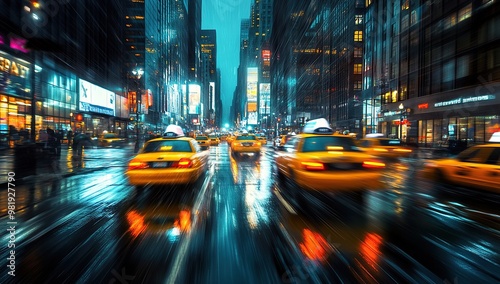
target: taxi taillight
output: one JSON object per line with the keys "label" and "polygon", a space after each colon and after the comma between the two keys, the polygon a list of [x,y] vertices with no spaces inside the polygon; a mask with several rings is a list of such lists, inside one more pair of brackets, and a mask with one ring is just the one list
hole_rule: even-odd
{"label": "taxi taillight", "polygon": [[188,168],[192,166],[192,160],[188,158],[181,158],[179,161],[174,163],[173,166],[173,167],[182,168]]}
{"label": "taxi taillight", "polygon": [[301,162],[302,167],[307,170],[318,171],[325,170],[325,167],[323,163],[317,162]]}
{"label": "taxi taillight", "polygon": [[383,168],[385,167],[385,163],[378,161],[371,160],[369,161],[364,161],[362,165],[365,168],[375,169],[379,168]]}
{"label": "taxi taillight", "polygon": [[143,162],[135,160],[131,160],[133,161],[130,161],[128,166],[128,170],[142,169],[149,168],[149,167],[148,163]]}

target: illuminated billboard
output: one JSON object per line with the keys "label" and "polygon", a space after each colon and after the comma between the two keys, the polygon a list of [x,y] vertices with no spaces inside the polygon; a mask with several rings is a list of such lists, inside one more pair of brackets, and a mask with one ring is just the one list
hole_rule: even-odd
{"label": "illuminated billboard", "polygon": [[254,67],[250,67],[252,68],[247,68],[247,101],[250,102],[257,102],[257,93],[258,73],[258,68]]}
{"label": "illuminated billboard", "polygon": [[84,80],[80,79],[79,82],[79,110],[86,112],[91,112],[113,116],[115,116],[115,93],[93,84]]}
{"label": "illuminated billboard", "polygon": [[214,110],[216,109],[215,104],[215,82],[210,82],[209,85],[210,86],[209,90],[210,94],[209,94],[211,102],[211,104],[209,108]]}
{"label": "illuminated billboard", "polygon": [[270,83],[261,83],[259,86],[259,111],[261,115],[271,114],[270,113]]}
{"label": "illuminated billboard", "polygon": [[201,95],[201,89],[200,85],[196,84],[189,84],[188,105],[188,114],[200,114],[200,107],[201,99],[200,101]]}
{"label": "illuminated billboard", "polygon": [[258,124],[257,113],[258,112],[249,112],[248,115],[248,123],[249,125],[253,125]]}
{"label": "illuminated billboard", "polygon": [[257,96],[258,72],[258,68],[254,67],[249,67],[251,68],[247,68],[247,112],[248,118],[247,120],[248,124],[258,124],[257,111]]}

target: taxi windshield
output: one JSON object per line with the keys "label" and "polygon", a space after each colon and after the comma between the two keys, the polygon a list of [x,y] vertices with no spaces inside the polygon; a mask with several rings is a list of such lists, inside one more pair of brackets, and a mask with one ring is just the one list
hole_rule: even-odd
{"label": "taxi windshield", "polygon": [[196,140],[208,140],[208,137],[204,136],[198,136],[197,135]]}
{"label": "taxi windshield", "polygon": [[104,134],[104,138],[117,138],[117,135],[113,133],[107,133],[109,134]]}
{"label": "taxi windshield", "polygon": [[192,152],[191,144],[187,141],[175,140],[160,140],[158,141],[152,141],[147,144],[144,148],[142,152],[142,153],[163,152]]}
{"label": "taxi windshield", "polygon": [[240,135],[242,136],[238,136],[237,135],[236,140],[256,140],[256,137],[253,135]]}
{"label": "taxi windshield", "polygon": [[304,141],[303,147],[302,148],[302,152],[319,152],[323,151],[326,152],[333,148],[340,149],[340,148],[344,151],[354,151],[359,152],[360,150],[355,144],[354,140],[350,138],[345,137],[331,136],[318,136],[316,137],[307,137]]}
{"label": "taxi windshield", "polygon": [[401,141],[397,139],[380,139],[379,142],[381,146],[388,146],[401,145]]}

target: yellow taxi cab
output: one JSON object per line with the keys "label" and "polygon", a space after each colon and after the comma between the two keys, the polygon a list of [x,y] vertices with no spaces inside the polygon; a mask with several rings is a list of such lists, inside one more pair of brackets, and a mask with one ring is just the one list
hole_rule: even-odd
{"label": "yellow taxi cab", "polygon": [[406,158],[410,157],[412,153],[412,149],[408,147],[404,146],[401,140],[392,138],[374,137],[366,137],[358,141],[358,145],[359,145],[361,149],[372,155],[385,158]]}
{"label": "yellow taxi cab", "polygon": [[209,145],[212,146],[218,146],[218,145],[220,142],[219,136],[218,138],[217,135],[210,135],[208,136],[209,140]]}
{"label": "yellow taxi cab", "polygon": [[169,125],[162,137],[147,141],[143,147],[139,152],[129,163],[126,173],[129,183],[139,188],[149,184],[156,185],[181,184],[188,184],[194,182],[208,170],[209,151],[202,151],[196,140],[190,137],[185,137],[181,128],[176,125]]}
{"label": "yellow taxi cab", "polygon": [[456,157],[443,159],[429,160],[424,166],[423,172],[424,176],[430,177],[439,181],[460,186],[470,187],[500,193],[500,143],[489,143],[480,145],[473,146],[459,153]]}
{"label": "yellow taxi cab", "polygon": [[141,235],[163,235],[167,237],[172,241],[179,239],[180,235],[187,233],[191,230],[191,223],[193,219],[191,209],[187,207],[179,208],[170,204],[169,206],[158,206],[142,208],[136,206],[129,209],[126,214],[126,219],[128,227],[128,231],[131,236],[135,238]]}
{"label": "yellow taxi cab", "polygon": [[258,140],[260,141],[262,145],[266,145],[267,143],[267,139],[265,134],[261,133],[256,135]]}
{"label": "yellow taxi cab", "polygon": [[101,147],[121,147],[125,146],[126,140],[125,142],[125,138],[119,137],[117,134],[113,133],[104,133],[98,137],[97,142],[98,146]]}
{"label": "yellow taxi cab", "polygon": [[230,146],[236,135],[234,134],[230,134],[226,137],[226,141],[228,144]]}
{"label": "yellow taxi cab", "polygon": [[262,143],[257,139],[256,135],[252,134],[241,134],[236,136],[235,137],[231,144],[231,148],[232,154],[236,156],[237,155],[248,154],[250,153],[259,156],[261,151]]}
{"label": "yellow taxi cab", "polygon": [[282,180],[286,177],[291,180],[298,189],[314,190],[330,192],[343,191],[355,191],[362,192],[366,189],[380,189],[382,185],[382,171],[385,167],[385,163],[373,156],[366,153],[358,148],[353,138],[346,135],[336,135],[325,119],[315,119],[307,122],[302,133],[291,137],[277,153],[276,160],[278,178]]}
{"label": "yellow taxi cab", "polygon": [[208,136],[203,135],[199,135],[195,137],[195,139],[199,145],[200,145],[201,149],[206,150],[209,148],[210,144],[210,140],[209,140]]}

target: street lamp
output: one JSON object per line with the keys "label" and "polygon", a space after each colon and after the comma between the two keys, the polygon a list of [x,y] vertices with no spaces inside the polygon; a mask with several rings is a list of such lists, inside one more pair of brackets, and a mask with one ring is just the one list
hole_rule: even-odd
{"label": "street lamp", "polygon": [[141,102],[140,99],[141,93],[140,84],[140,80],[144,72],[141,68],[137,68],[132,71],[132,74],[135,76],[137,85],[136,96],[136,141],[134,151],[137,153],[139,150],[140,146],[140,142],[139,138],[140,134],[139,124],[140,118],[140,106]]}
{"label": "street lamp", "polygon": [[403,103],[400,103],[399,107],[398,107],[400,111],[400,121],[399,125],[400,133],[399,137],[402,141],[402,134],[403,118],[403,113],[404,107]]}

